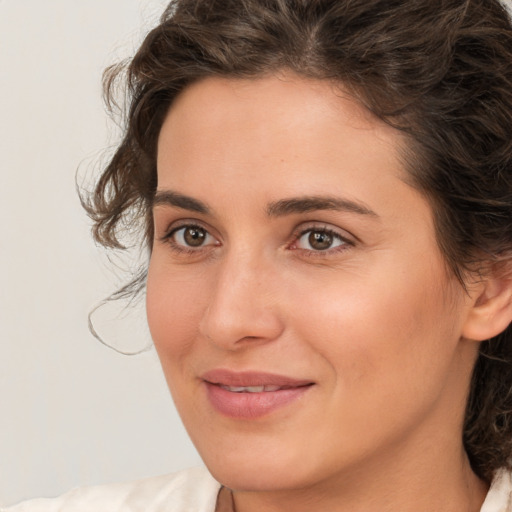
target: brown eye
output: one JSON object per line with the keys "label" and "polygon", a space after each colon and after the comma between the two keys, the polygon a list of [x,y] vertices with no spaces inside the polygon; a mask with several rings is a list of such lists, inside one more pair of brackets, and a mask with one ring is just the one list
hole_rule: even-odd
{"label": "brown eye", "polygon": [[344,246],[348,244],[342,237],[335,232],[327,229],[311,229],[302,233],[297,242],[297,248],[303,249],[316,252],[325,251],[341,246]]}
{"label": "brown eye", "polygon": [[333,238],[332,235],[326,232],[318,231],[311,231],[308,237],[308,242],[311,247],[316,250],[325,250],[330,248],[333,242]]}
{"label": "brown eye", "polygon": [[190,246],[195,247],[201,246],[204,242],[206,238],[206,233],[204,229],[195,227],[185,228],[184,234],[183,234],[186,244]]}
{"label": "brown eye", "polygon": [[184,226],[176,230],[172,233],[172,237],[177,246],[192,248],[199,248],[214,243],[215,239],[210,235],[208,231],[199,226],[190,225],[192,226]]}

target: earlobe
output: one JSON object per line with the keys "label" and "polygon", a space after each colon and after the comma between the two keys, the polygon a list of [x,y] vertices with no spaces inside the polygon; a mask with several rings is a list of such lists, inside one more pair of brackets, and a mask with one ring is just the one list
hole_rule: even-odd
{"label": "earlobe", "polygon": [[479,290],[475,297],[469,314],[463,327],[462,336],[467,339],[478,341],[483,341],[492,338],[505,330],[512,323],[512,272],[507,272],[499,277],[489,277],[482,282]]}

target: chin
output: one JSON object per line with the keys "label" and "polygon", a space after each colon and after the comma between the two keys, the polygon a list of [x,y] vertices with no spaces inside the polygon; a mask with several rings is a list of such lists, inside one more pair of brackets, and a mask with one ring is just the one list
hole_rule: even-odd
{"label": "chin", "polygon": [[265,468],[260,467],[257,469],[250,467],[247,462],[241,467],[235,468],[229,465],[207,465],[214,478],[224,486],[237,491],[274,491],[294,489],[305,486],[305,482],[294,472],[283,468],[274,461],[269,461]]}
{"label": "chin", "polygon": [[301,488],[313,484],[312,480],[314,473],[314,465],[307,464],[302,459],[300,452],[288,457],[282,453],[277,454],[275,451],[263,448],[259,450],[255,449],[249,453],[241,451],[232,451],[228,453],[202,455],[205,463],[213,477],[224,486],[237,491],[272,491]]}

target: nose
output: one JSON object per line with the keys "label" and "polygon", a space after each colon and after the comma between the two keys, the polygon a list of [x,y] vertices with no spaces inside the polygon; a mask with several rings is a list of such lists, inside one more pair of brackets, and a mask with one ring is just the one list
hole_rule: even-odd
{"label": "nose", "polygon": [[226,349],[237,350],[245,346],[249,342],[265,343],[277,339],[283,330],[283,322],[279,311],[280,305],[278,295],[278,281],[270,263],[260,258],[234,254],[220,263],[210,288],[210,296],[199,326],[201,333],[213,343]]}

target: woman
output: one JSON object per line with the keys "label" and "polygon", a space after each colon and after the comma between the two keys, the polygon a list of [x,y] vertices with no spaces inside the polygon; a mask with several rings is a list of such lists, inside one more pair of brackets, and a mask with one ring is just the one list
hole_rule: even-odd
{"label": "woman", "polygon": [[[120,248],[122,229],[138,221],[150,254],[147,275],[131,283],[130,291],[146,284],[148,322],[176,407],[207,468],[132,484],[76,490],[56,500],[31,502],[12,510],[281,511],[512,511],[510,465],[512,450],[512,146],[509,127],[512,114],[512,27],[505,8],[497,0],[178,0],[171,3],[126,70],[130,103],[125,137],[86,206],[95,223],[94,237],[106,246]],[[122,67],[107,72],[107,93],[112,98]]]}

